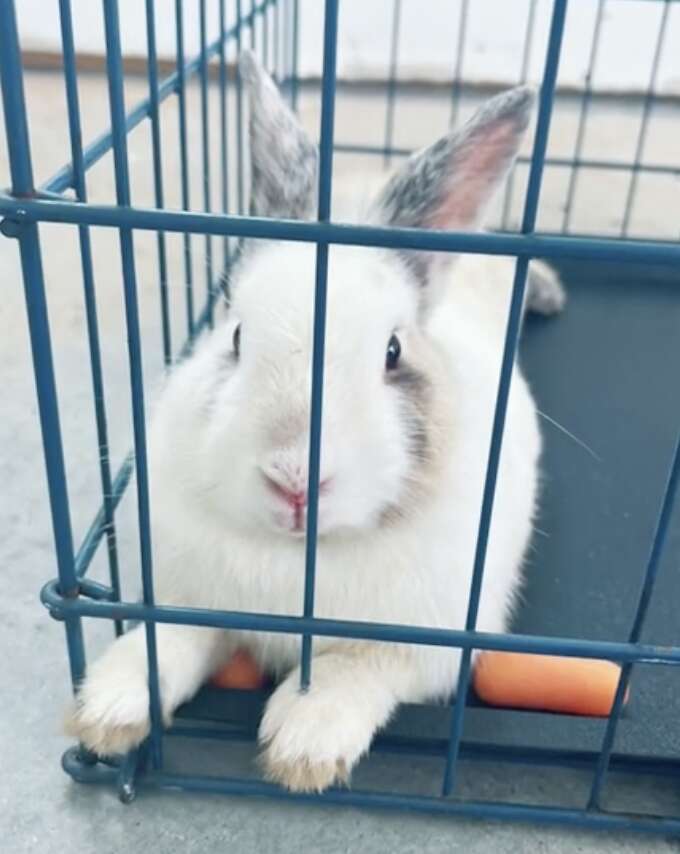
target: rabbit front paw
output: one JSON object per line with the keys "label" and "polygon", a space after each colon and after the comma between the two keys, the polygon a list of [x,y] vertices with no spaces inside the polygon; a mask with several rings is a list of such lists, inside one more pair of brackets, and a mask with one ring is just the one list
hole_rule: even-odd
{"label": "rabbit front paw", "polygon": [[266,778],[292,791],[303,792],[320,792],[333,785],[348,783],[351,770],[358,760],[368,749],[373,733],[372,723],[363,716],[358,705],[349,700],[346,693],[312,685],[306,693],[300,692],[297,681],[289,679],[280,686],[269,701],[259,730],[259,740],[264,749],[261,756]]}
{"label": "rabbit front paw", "polygon": [[145,674],[140,672],[138,668],[128,670],[121,666],[105,669],[94,667],[93,673],[86,678],[67,712],[64,727],[66,734],[76,738],[87,748],[102,757],[123,754],[137,746],[147,737],[150,727],[148,710],[149,694]]}

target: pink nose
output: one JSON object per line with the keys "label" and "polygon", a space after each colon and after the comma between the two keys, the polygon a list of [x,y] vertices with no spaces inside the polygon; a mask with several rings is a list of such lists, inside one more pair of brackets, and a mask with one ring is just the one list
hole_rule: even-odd
{"label": "pink nose", "polygon": [[[265,473],[264,478],[270,490],[284,500],[293,509],[299,510],[307,505],[308,498],[306,489],[300,489],[296,490],[288,486],[281,483]],[[324,492],[330,480],[327,479],[320,482],[319,488],[320,494]]]}
{"label": "pink nose", "polygon": [[290,505],[293,509],[303,508],[307,503],[307,496],[306,491],[293,491],[273,482],[272,483],[272,487],[274,491]]}

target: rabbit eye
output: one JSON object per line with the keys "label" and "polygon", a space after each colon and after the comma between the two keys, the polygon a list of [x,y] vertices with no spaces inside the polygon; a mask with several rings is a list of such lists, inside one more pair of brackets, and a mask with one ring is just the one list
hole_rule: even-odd
{"label": "rabbit eye", "polygon": [[399,338],[394,333],[389,340],[386,355],[386,370],[393,370],[397,368],[401,352],[401,346]]}
{"label": "rabbit eye", "polygon": [[238,324],[234,331],[233,336],[233,349],[235,357],[238,358],[240,354],[241,336],[241,324]]}

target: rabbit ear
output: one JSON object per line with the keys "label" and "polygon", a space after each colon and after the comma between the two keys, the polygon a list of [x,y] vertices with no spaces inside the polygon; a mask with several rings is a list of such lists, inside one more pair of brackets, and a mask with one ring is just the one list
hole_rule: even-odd
{"label": "rabbit ear", "polygon": [[250,105],[249,131],[251,155],[251,214],[256,216],[306,219],[313,215],[317,182],[317,150],[307,137],[295,116],[284,102],[277,88],[251,51],[243,51],[239,63],[239,71],[249,93]]}
{"label": "rabbit ear", "polygon": [[[516,156],[524,133],[529,123],[534,97],[533,88],[522,86],[503,93],[487,101],[460,130],[448,134],[426,149],[412,156],[401,170],[392,177],[379,196],[373,208],[373,218],[387,225],[448,230],[472,230],[480,226],[489,202],[507,174]],[[416,250],[405,253],[406,259],[423,285],[428,281],[433,254]]]}

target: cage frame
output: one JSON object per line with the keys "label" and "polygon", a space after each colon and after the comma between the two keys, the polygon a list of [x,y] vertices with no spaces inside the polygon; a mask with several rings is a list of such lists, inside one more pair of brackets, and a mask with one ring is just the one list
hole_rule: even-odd
{"label": "cage frame", "polygon": [[[628,232],[639,172],[649,170],[678,175],[680,168],[643,164],[643,153],[660,54],[672,0],[656,0],[664,6],[633,164],[620,240],[569,234],[570,213],[580,167],[621,168],[621,164],[582,157],[583,134],[592,97],[590,76],[596,62],[600,23],[606,0],[600,0],[573,159],[547,158],[546,153],[568,0],[554,0],[522,220],[518,233],[483,234],[340,224],[330,218],[334,150],[381,154],[386,163],[409,152],[393,145],[401,0],[394,0],[384,145],[372,147],[334,141],[338,0],[325,0],[318,206],[316,221],[266,220],[244,215],[241,83],[228,81],[226,47],[232,40],[239,51],[246,33],[255,49],[258,18],[265,56],[274,45],[274,62],[295,108],[299,91],[298,56],[300,13],[298,0],[252,0],[247,11],[235,0],[236,20],[228,26],[225,0],[219,0],[219,38],[207,41],[205,0],[199,0],[201,52],[188,61],[183,51],[183,0],[176,0],[177,69],[160,81],[155,40],[154,0],[145,0],[149,96],[126,111],[117,0],[103,0],[111,128],[87,146],[83,146],[70,0],[58,0],[72,160],[36,189],[34,182],[20,48],[14,0],[0,2],[0,69],[12,187],[0,194],[1,233],[19,244],[50,502],[58,576],[44,586],[40,596],[52,616],[64,623],[73,690],[86,673],[83,618],[109,619],[119,635],[127,618],[145,624],[149,673],[151,730],[149,741],[117,763],[102,762],[79,746],[66,751],[63,767],[77,781],[115,784],[122,800],[130,801],[138,788],[152,787],[280,797],[289,800],[404,809],[446,814],[680,835],[680,817],[614,812],[603,808],[600,798],[610,769],[680,776],[680,759],[618,755],[612,750],[632,669],[636,663],[680,665],[680,645],[664,646],[640,642],[680,481],[680,436],[672,456],[632,624],[626,642],[478,632],[476,622],[511,375],[518,344],[528,264],[532,258],[680,264],[680,243],[631,239]],[[336,244],[510,255],[516,258],[466,623],[460,630],[324,619],[313,615],[328,250]],[[314,243],[317,248],[310,432],[309,511],[302,615],[290,616],[158,606],[154,600],[146,456],[144,393],[133,235],[137,229],[156,231],[164,363],[187,356],[197,335],[212,326],[219,276],[214,274],[213,238],[222,237],[222,268],[230,264],[230,238],[257,237]],[[301,689],[312,679],[312,648],[314,635],[458,647],[462,658],[449,735],[444,747],[445,767],[441,796],[332,789],[320,795],[291,793],[265,781],[171,773],[164,770],[155,624],[167,622],[302,635]],[[610,659],[623,664],[615,698],[598,753],[536,749],[524,753],[494,745],[473,749],[461,740],[473,650],[500,650]],[[102,486],[102,504],[78,548],[74,548],[38,226],[48,222],[78,226]],[[134,450],[114,475],[110,467],[89,226],[109,227],[119,231],[132,395]],[[593,768],[589,797],[581,809],[456,799],[456,773],[461,756],[502,761]],[[135,471],[136,475],[143,602],[121,602],[115,527],[115,511]],[[178,99],[182,175],[182,211],[164,209],[159,108],[172,95]],[[174,357],[170,335],[164,233],[184,234],[187,341]],[[155,209],[131,206],[126,138],[144,120],[151,124]],[[204,195],[202,213],[191,209],[187,177],[186,83],[196,75],[200,82]],[[537,233],[536,220],[544,165],[572,167],[562,234]],[[210,210],[208,63],[215,56],[219,63],[221,212]],[[97,205],[87,202],[86,171],[110,151],[114,158],[117,206]],[[238,203],[236,212],[229,211],[226,86],[236,85]],[[207,297],[197,314],[191,271],[191,235],[205,235]],[[468,0],[461,0],[459,49],[452,90],[452,118],[460,95],[463,43]],[[86,574],[103,540],[108,552],[110,584],[92,581]],[[536,0],[530,0],[527,34],[531,32]],[[279,27],[285,27],[282,58]]]}

